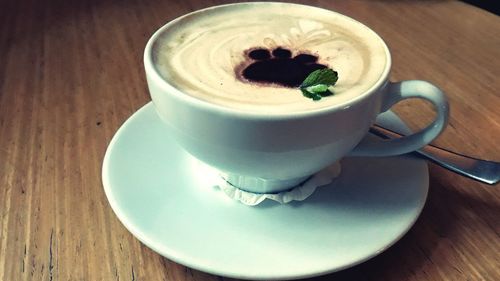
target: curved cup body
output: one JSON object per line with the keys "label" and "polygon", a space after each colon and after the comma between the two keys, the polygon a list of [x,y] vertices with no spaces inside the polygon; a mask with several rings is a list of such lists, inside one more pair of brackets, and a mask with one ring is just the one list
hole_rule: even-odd
{"label": "curved cup body", "polygon": [[299,116],[292,118],[276,118],[254,117],[215,111],[184,102],[162,90],[155,82],[148,79],[152,100],[159,115],[179,144],[196,158],[220,170],[233,184],[253,192],[267,193],[276,191],[296,185],[312,174],[335,162],[352,150],[366,134],[380,110],[380,93],[376,92],[356,104],[327,113],[311,116]]}

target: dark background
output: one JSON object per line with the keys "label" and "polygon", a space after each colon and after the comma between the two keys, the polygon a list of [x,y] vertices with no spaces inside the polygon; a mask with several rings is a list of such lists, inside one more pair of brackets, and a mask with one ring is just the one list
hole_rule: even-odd
{"label": "dark background", "polygon": [[489,11],[494,14],[499,15],[499,10],[500,2],[496,0],[486,0],[482,1],[476,0],[464,0],[462,1],[481,8]]}

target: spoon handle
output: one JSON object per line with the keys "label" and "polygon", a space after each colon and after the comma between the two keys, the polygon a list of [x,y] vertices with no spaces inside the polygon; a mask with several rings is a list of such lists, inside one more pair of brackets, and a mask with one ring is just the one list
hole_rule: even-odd
{"label": "spoon handle", "polygon": [[[494,185],[500,181],[500,163],[498,162],[483,160],[464,155],[451,151],[432,145],[428,145],[415,152],[439,165],[452,171],[483,183]],[[375,125],[370,128],[370,132],[373,134],[386,139],[393,138],[402,137],[403,135],[378,125]]]}

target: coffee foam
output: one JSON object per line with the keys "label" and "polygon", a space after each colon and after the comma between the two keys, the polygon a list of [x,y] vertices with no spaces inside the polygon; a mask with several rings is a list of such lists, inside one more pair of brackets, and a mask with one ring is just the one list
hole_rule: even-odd
{"label": "coffee foam", "polygon": [[[247,111],[275,113],[309,111],[347,102],[355,98],[373,86],[381,77],[385,70],[387,62],[386,47],[380,38],[365,26],[347,17],[326,10],[299,5],[279,3],[227,5],[205,10],[182,17],[165,29],[153,45],[153,58],[157,71],[169,83],[184,93],[215,104]],[[289,49],[295,55],[305,51],[319,56],[319,63],[324,64],[338,72],[339,80],[333,88],[335,94],[319,101],[315,101],[305,98],[298,88],[288,88],[276,85],[265,85],[242,80],[237,72],[247,63],[252,63],[245,55],[245,51],[252,47],[270,48],[283,47]]]}

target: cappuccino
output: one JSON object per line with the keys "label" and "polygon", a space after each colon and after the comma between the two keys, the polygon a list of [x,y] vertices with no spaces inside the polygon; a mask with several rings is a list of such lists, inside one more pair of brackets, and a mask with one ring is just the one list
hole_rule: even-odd
{"label": "cappuccino", "polygon": [[[235,5],[226,5],[194,12],[173,21],[154,43],[152,57],[155,69],[165,81],[185,94],[210,103],[243,111],[276,113],[287,112],[301,112],[314,110],[350,102],[377,84],[388,67],[388,51],[382,39],[366,26],[350,18],[331,11],[302,5],[279,3],[248,3]],[[334,95],[315,101],[304,97],[298,87],[308,73],[326,66],[338,72],[338,83],[332,88]]]}

